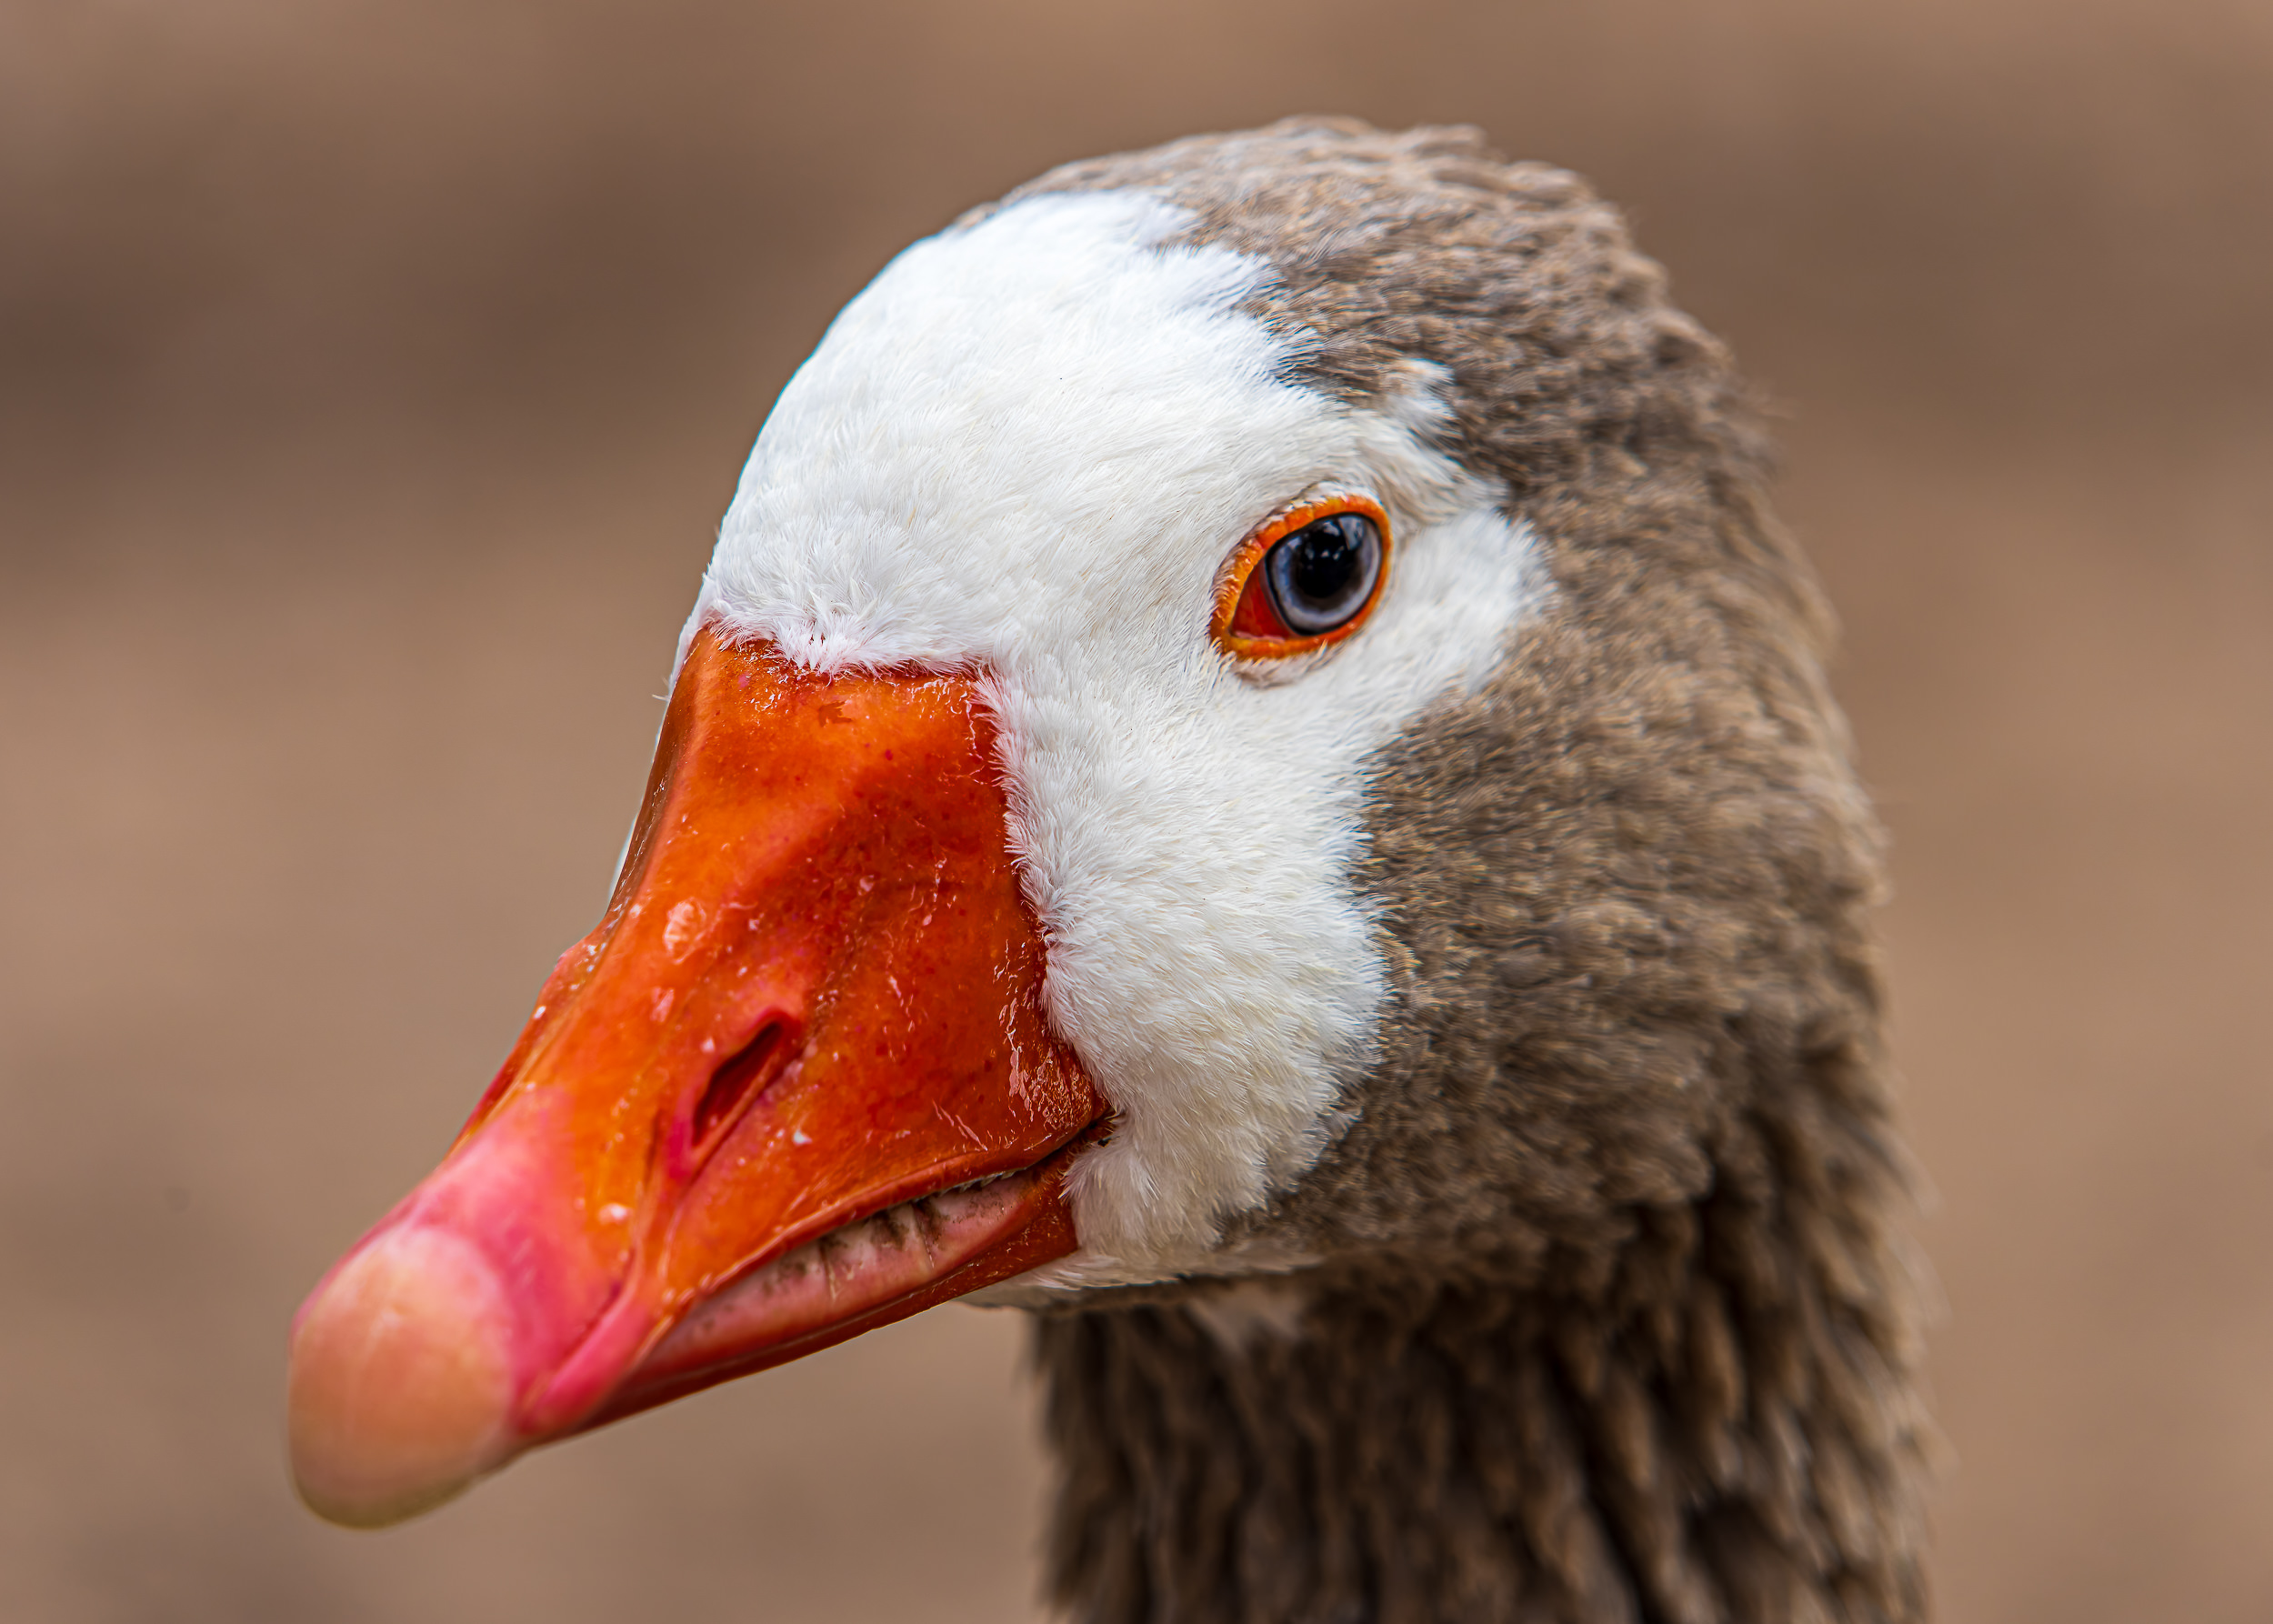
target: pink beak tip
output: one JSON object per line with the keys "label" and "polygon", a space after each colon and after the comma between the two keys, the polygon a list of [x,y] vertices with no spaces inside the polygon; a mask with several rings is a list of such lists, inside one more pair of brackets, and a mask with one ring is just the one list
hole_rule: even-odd
{"label": "pink beak tip", "polygon": [[421,1227],[388,1229],[347,1260],[311,1298],[294,1328],[289,1363],[287,1409],[290,1458],[299,1494],[316,1514],[344,1526],[376,1529],[404,1520],[449,1499],[516,1453],[511,1313],[495,1269],[472,1242],[443,1229]]}

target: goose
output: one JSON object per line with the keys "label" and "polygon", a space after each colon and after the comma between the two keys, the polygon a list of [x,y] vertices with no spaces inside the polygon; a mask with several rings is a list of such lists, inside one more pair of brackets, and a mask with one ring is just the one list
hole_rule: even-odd
{"label": "goose", "polygon": [[292,1469],[307,1505],[341,1524],[385,1525],[428,1509],[525,1452],[956,1298],[1029,1311],[1057,1479],[1046,1562],[1056,1605],[1088,1622],[1913,1620],[1926,1616],[1923,1500],[1934,1442],[1918,1372],[1922,1278],[1906,1235],[1912,1177],[1892,1111],[1874,909],[1882,847],[1824,671],[1834,633],[1812,572],[1766,503],[1769,450],[1726,349],[1678,308],[1615,210],[1567,172],[1498,157],[1477,132],[1307,118],[1061,166],[904,251],[838,316],[761,429],[682,636],[654,767],[603,917],[550,973],[523,1034],[441,1164],[322,1279],[293,1322],[286,1401]]}

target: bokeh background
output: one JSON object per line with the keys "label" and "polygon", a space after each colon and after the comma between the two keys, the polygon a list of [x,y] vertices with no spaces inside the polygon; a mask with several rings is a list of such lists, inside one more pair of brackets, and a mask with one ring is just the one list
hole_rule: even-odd
{"label": "bokeh background", "polygon": [[1817,556],[1849,630],[1839,683],[1896,837],[1900,892],[1889,913],[1910,1123],[1940,1194],[1923,1228],[1949,1298],[1931,1367],[1955,1460],[1939,1503],[1938,1589],[1948,1621],[2273,1618],[2273,10],[2261,0],[1922,0],[1872,7],[1795,0],[1088,0],[803,6],[745,0],[0,0],[0,1616],[11,1620],[1001,1619],[1029,1617],[1043,1482],[1014,1319],[955,1308],[531,1459],[426,1523],[375,1537],[319,1526],[290,1497],[278,1437],[284,1326],[322,1267],[432,1162],[504,1051],[552,957],[594,917],[642,777],[675,636],[748,440],[828,316],[903,243],[1059,159],[1307,110],[1485,125],[1503,147],[1592,175],[1783,406],[1787,512]]}

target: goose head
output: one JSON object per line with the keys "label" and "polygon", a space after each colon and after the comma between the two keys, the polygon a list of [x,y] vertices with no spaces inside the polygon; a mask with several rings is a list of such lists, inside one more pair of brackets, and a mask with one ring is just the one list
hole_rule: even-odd
{"label": "goose head", "polygon": [[1553,1254],[1614,1253],[1645,1210],[1677,1208],[1776,1161],[1787,1130],[1824,1149],[1823,1231],[1875,1258],[1874,1203],[1887,1164],[1867,906],[1877,886],[1875,839],[1820,674],[1827,634],[1809,576],[1761,505],[1762,453],[1723,350],[1676,308],[1609,209],[1562,172],[1493,160],[1471,134],[1305,121],[1061,169],[905,251],[840,315],[765,423],[684,631],[654,770],[603,918],[553,970],[520,1040],[443,1162],[316,1287],[293,1328],[288,1418],[299,1487],[325,1517],[381,1524],[430,1507],[524,1451],[956,1297],[1072,1311],[1150,1294],[1280,1315],[1337,1269],[1533,1278]]}

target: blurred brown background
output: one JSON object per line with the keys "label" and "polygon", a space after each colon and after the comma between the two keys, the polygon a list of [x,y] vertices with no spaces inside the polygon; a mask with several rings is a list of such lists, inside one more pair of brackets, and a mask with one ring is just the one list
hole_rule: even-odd
{"label": "blurred brown background", "polygon": [[595,913],[642,777],[675,635],[743,455],[776,388],[840,304],[901,244],[1056,160],[1311,109],[1485,125],[1506,150],[1577,166],[1632,209],[1644,241],[1786,406],[1787,512],[1815,549],[1850,627],[1841,686],[1897,837],[1901,895],[1889,915],[1912,1126],[1941,1194],[1925,1232],[1950,1298],[1933,1371],[1956,1462],[1940,1502],[1939,1588],[1948,1621],[2273,1619],[2273,9],[2259,0],[1914,0],[1914,4],[1007,0],[817,8],[653,0],[0,0],[0,1617],[10,1620],[998,1619],[1028,1617],[1042,1482],[1012,1319],[953,1308],[532,1459],[426,1523],[374,1537],[321,1527],[291,1499],[278,1436],[284,1326],[320,1268],[431,1163],[506,1046],[545,968]]}

